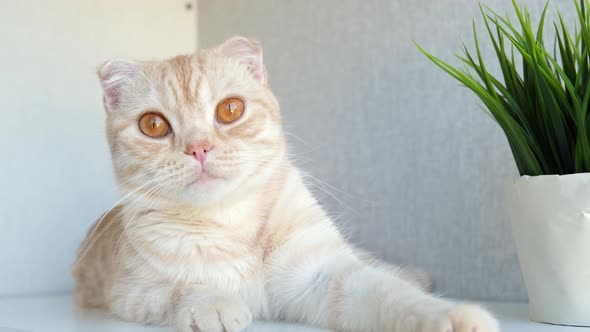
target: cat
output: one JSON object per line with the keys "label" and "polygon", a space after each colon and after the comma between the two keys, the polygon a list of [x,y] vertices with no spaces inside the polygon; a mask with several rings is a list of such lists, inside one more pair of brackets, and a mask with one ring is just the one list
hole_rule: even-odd
{"label": "cat", "polygon": [[244,37],[233,37],[220,45],[192,55],[183,55],[161,61],[110,60],[98,68],[98,75],[102,87],[108,140],[116,179],[123,196],[120,202],[97,221],[82,244],[72,270],[76,285],[76,299],[79,306],[104,308],[120,319],[148,324],[171,324],[180,332],[242,331],[255,319],[283,320],[343,331],[449,332],[498,332],[498,324],[490,313],[475,304],[455,303],[428,293],[429,279],[415,270],[389,267],[362,254],[346,241],[306,186],[303,175],[289,160],[278,102],[270,90],[260,43]]}

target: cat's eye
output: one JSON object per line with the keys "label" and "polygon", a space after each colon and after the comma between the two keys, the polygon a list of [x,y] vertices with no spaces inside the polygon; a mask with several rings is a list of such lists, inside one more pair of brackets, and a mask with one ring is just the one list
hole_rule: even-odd
{"label": "cat's eye", "polygon": [[218,121],[224,124],[228,124],[233,122],[239,119],[242,115],[245,109],[244,101],[240,99],[235,97],[231,97],[224,100],[219,103],[216,108],[216,117]]}
{"label": "cat's eye", "polygon": [[139,120],[139,127],[142,133],[149,137],[156,138],[160,138],[165,136],[170,133],[170,126],[167,120],[161,115],[157,113],[145,113]]}

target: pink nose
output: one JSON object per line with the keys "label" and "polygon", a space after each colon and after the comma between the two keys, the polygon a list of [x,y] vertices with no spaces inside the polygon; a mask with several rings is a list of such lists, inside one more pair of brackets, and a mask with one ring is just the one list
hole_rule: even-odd
{"label": "pink nose", "polygon": [[193,155],[201,164],[205,161],[207,154],[213,147],[210,143],[206,142],[196,142],[189,144],[186,148],[185,153],[189,155]]}

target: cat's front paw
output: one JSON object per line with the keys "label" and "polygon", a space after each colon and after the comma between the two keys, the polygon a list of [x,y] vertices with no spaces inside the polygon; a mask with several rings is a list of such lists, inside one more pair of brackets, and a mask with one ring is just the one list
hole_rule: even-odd
{"label": "cat's front paw", "polygon": [[496,320],[493,316],[480,306],[469,304],[458,304],[441,314],[438,314],[428,320],[421,332],[499,332],[498,324]]}
{"label": "cat's front paw", "polygon": [[229,296],[216,295],[198,298],[179,309],[176,315],[176,327],[181,332],[239,332],[244,330],[249,326],[252,321],[252,314],[250,310],[244,302],[238,298]]}

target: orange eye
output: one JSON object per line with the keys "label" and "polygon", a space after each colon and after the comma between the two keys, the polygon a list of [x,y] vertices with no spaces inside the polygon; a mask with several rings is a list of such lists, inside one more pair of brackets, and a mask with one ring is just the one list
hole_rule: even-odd
{"label": "orange eye", "polygon": [[245,109],[244,101],[238,98],[232,97],[224,100],[219,103],[216,108],[216,117],[218,121],[224,124],[228,124],[233,122],[240,118],[243,113]]}
{"label": "orange eye", "polygon": [[160,138],[166,136],[170,131],[170,126],[168,122],[162,115],[155,113],[145,113],[139,120],[139,127],[143,134],[150,137],[156,138]]}

